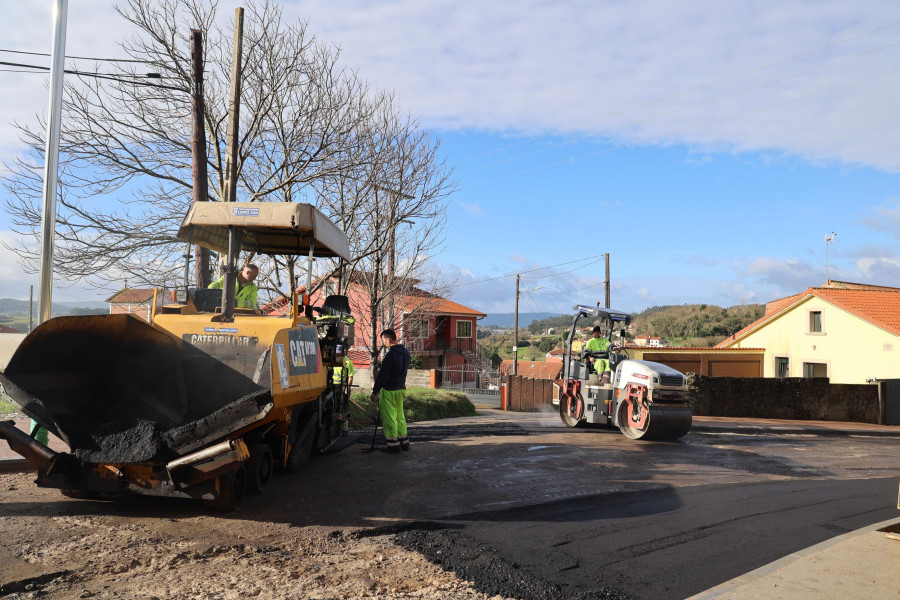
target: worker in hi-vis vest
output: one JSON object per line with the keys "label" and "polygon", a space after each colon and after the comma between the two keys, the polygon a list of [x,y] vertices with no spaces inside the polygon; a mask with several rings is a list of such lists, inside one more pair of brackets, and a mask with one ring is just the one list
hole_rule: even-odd
{"label": "worker in hi-vis vest", "polygon": [[[592,331],[592,337],[587,343],[585,347],[585,351],[596,352],[608,352],[609,342],[607,338],[603,337],[601,326],[595,326]],[[595,371],[601,375],[609,370],[609,359],[588,357],[588,360],[594,364]]]}
{"label": "worker in hi-vis vest", "polygon": [[[239,308],[252,309],[256,309],[257,305],[258,286],[254,282],[259,273],[259,268],[253,264],[247,264],[237,276],[236,281],[235,306]],[[224,275],[208,285],[208,289],[223,289],[224,283]]]}
{"label": "worker in hi-vis vest", "polygon": [[333,372],[333,384],[341,384],[344,370],[346,369],[346,384],[349,388],[352,385],[355,369],[352,361],[345,355],[343,366],[334,367]]}

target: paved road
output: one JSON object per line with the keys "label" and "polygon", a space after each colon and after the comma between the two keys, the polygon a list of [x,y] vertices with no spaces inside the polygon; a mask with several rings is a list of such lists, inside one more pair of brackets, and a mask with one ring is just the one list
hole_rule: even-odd
{"label": "paved road", "polygon": [[[604,592],[613,597],[633,597],[642,599],[685,598],[806,547],[861,527],[897,516],[891,500],[896,494],[897,478],[844,481],[826,480],[798,480],[726,485],[707,485],[679,489],[662,485],[658,489],[587,496],[498,511],[466,514],[439,522],[450,530],[430,534],[452,536],[455,542],[442,548],[442,553],[471,554],[471,547],[496,550],[496,557],[557,591],[550,598],[601,597]],[[443,559],[463,567],[467,561],[460,555]]]}

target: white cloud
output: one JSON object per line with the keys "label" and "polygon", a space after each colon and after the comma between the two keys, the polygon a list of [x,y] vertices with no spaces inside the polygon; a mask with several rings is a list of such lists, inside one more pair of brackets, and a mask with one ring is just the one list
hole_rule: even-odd
{"label": "white cloud", "polygon": [[[599,3],[588,0],[536,0],[525,6],[512,0],[491,2],[335,0],[328,2],[284,1],[285,17],[306,19],[319,38],[343,49],[343,62],[378,87],[396,90],[403,107],[432,128],[513,132],[525,135],[565,132],[611,137],[619,142],[658,144],[685,143],[697,149],[761,150],[798,155],[812,162],[863,164],[891,170],[900,170],[900,139],[894,134],[900,123],[893,101],[900,74],[878,75],[896,69],[900,48],[894,46],[900,26],[861,36],[896,21],[896,3],[891,0],[739,0],[727,3],[658,1]],[[132,31],[107,3],[89,3],[69,9],[66,53],[91,56],[121,56],[115,42]],[[4,121],[0,126],[0,149],[7,153],[18,144],[9,120],[31,121],[35,112],[46,111],[47,95],[40,74],[0,73]],[[11,3],[0,26],[0,37],[8,48],[49,52],[52,30],[49,4]],[[226,27],[238,0],[220,2],[220,19]],[[21,62],[49,63],[47,58],[31,57]]]}
{"label": "white cloud", "polygon": [[675,143],[743,150],[770,150],[804,156],[807,160],[872,165],[886,169],[900,169],[900,139],[893,135],[900,121],[892,100],[900,75],[877,76],[896,68],[900,48],[883,48],[896,42],[896,27],[837,44],[896,21],[896,3],[884,0],[848,3],[843,0],[743,1],[720,3],[654,0],[600,4],[587,0],[563,2],[533,1],[525,8],[513,1],[481,3],[395,1],[370,3],[359,0],[338,0],[329,3],[301,2],[297,11],[310,19],[311,29],[342,46],[346,62],[380,85],[398,90],[404,105],[433,127],[514,131],[528,135],[546,132],[575,131],[617,137],[627,142]]}
{"label": "white cloud", "polygon": [[481,206],[475,204],[471,204],[462,202],[457,203],[467,212],[473,215],[478,216],[483,216],[485,211]]}

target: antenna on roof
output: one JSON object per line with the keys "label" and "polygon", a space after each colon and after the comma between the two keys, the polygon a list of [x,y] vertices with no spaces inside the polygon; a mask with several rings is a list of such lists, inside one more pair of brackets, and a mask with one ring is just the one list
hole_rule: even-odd
{"label": "antenna on roof", "polygon": [[836,236],[836,232],[831,232],[825,236],[826,250],[826,286],[830,286],[830,275],[829,252],[829,243],[833,242]]}

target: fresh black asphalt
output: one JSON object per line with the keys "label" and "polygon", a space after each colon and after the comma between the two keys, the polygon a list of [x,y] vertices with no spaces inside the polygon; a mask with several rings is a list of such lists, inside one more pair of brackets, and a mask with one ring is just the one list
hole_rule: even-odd
{"label": "fresh black asphalt", "polygon": [[896,517],[897,478],[842,480],[792,480],[745,484],[707,485],[677,488],[662,486],[649,490],[578,497],[497,511],[471,513],[408,528],[397,535],[398,542],[475,583],[481,591],[525,600],[566,598],[673,599],[688,597],[788,555],[841,534]]}

